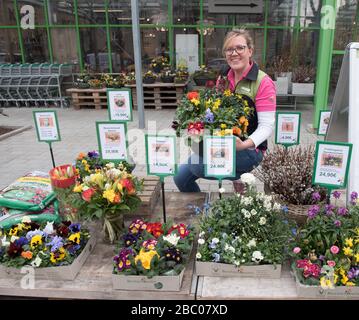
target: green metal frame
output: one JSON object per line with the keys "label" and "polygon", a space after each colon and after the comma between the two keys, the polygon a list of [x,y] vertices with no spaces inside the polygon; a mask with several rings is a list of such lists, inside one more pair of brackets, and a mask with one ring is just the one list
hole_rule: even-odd
{"label": "green metal frame", "polygon": [[[244,25],[247,29],[252,30],[259,29],[263,30],[263,41],[262,64],[266,66],[266,53],[268,45],[268,30],[293,30],[293,43],[297,42],[301,30],[320,30],[318,50],[316,88],[314,101],[315,107],[315,112],[313,120],[313,127],[317,126],[320,109],[324,111],[327,107],[332,55],[344,55],[344,50],[334,50],[333,46],[335,30],[321,29],[321,26],[306,27],[300,26],[300,10],[302,2],[307,0],[298,0],[297,7],[297,12],[294,25],[288,26],[268,25],[270,0],[264,0],[264,24],[260,26],[256,26],[252,24]],[[35,28],[42,28],[46,30],[48,41],[49,61],[54,62],[51,32],[51,28],[75,28],[78,59],[81,72],[85,69],[82,53],[80,28],[105,28],[110,72],[113,73],[112,59],[111,36],[111,28],[131,28],[131,24],[110,24],[109,17],[109,0],[105,0],[105,12],[106,24],[80,24],[79,20],[78,5],[78,0],[73,0],[75,20],[75,24],[63,25],[52,25],[49,20],[48,9],[49,0],[43,0],[43,5],[45,20],[45,24],[35,25]],[[170,62],[174,67],[175,61],[174,30],[178,28],[195,28],[203,30],[205,26],[203,23],[204,15],[204,0],[199,0],[199,23],[194,25],[184,24],[176,24],[173,20],[173,0],[167,0],[168,10],[168,20],[166,24],[160,25],[168,29],[168,46]],[[22,63],[26,63],[26,59],[20,23],[20,15],[19,11],[18,0],[13,0],[14,9],[15,9],[16,26],[0,26],[0,29],[17,29]],[[205,60],[204,39],[202,31],[199,35],[199,62],[202,66]],[[354,38],[359,32],[359,3],[356,10],[355,26],[353,32]],[[225,28],[234,28],[235,19],[233,19],[226,25],[218,25],[212,26],[216,29]],[[322,6],[332,6],[336,8],[337,0],[322,0]],[[139,28],[144,29],[157,27],[153,24],[141,24]]]}

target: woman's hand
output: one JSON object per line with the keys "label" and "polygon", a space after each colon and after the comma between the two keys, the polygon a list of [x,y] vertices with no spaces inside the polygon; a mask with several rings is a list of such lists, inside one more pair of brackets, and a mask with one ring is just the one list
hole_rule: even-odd
{"label": "woman's hand", "polygon": [[251,139],[246,139],[248,140],[242,141],[239,137],[235,137],[236,139],[236,150],[239,151],[254,147],[256,147]]}

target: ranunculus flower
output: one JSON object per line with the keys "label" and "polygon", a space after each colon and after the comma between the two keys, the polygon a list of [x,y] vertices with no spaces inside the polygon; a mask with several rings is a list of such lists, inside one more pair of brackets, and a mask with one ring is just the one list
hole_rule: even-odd
{"label": "ranunculus flower", "polygon": [[333,245],[330,249],[331,253],[333,254],[337,254],[339,251],[340,250],[338,246]]}
{"label": "ranunculus flower", "polygon": [[82,199],[87,202],[91,202],[90,201],[92,197],[95,192],[96,191],[92,188],[90,188],[82,192]]}
{"label": "ranunculus flower", "polygon": [[331,260],[328,260],[327,263],[328,266],[333,267],[336,265],[335,261]]}
{"label": "ranunculus flower", "polygon": [[198,99],[199,97],[199,93],[196,91],[192,91],[188,93],[187,94],[187,99],[191,101],[193,99]]}
{"label": "ranunculus flower", "polygon": [[293,249],[293,253],[297,254],[300,253],[301,249],[302,248],[296,247]]}

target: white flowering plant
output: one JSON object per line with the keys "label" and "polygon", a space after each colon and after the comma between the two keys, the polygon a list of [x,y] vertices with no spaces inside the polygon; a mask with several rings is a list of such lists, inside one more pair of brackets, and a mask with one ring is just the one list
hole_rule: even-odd
{"label": "white flowering plant", "polygon": [[276,203],[272,197],[256,191],[254,184],[255,180],[254,176],[249,174],[240,179],[246,183],[246,191],[244,195],[239,194],[218,200],[211,204],[209,210],[205,211],[200,219],[200,231],[198,241],[198,249],[196,257],[198,261],[224,263],[236,265],[281,264],[287,256],[286,248],[294,237],[294,225],[287,220],[285,211],[280,204]]}

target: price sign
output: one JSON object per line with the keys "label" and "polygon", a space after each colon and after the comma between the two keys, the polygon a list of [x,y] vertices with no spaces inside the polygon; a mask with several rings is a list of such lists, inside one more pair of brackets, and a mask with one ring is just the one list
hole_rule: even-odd
{"label": "price sign", "polygon": [[35,123],[38,141],[41,142],[52,142],[61,140],[58,123],[56,111],[49,110],[47,111],[33,111],[33,115]]}
{"label": "price sign", "polygon": [[153,175],[162,176],[175,175],[177,170],[176,157],[176,140],[174,136],[145,135],[147,168],[147,175]]}
{"label": "price sign", "polygon": [[300,130],[301,112],[276,112],[276,122],[275,143],[277,144],[288,145],[292,145],[299,144]]}
{"label": "price sign", "polygon": [[331,111],[320,111],[319,121],[317,134],[320,135],[326,135],[326,134],[330,120],[331,115]]}
{"label": "price sign", "polygon": [[97,135],[100,154],[100,158],[107,160],[118,161],[127,160],[128,158],[127,147],[127,141],[126,136],[127,130],[126,123],[117,121],[112,121],[110,122],[96,122]]}
{"label": "price sign", "polygon": [[235,145],[235,137],[231,136],[218,137],[216,136],[205,136],[204,139],[204,156],[205,176],[210,177],[215,177],[221,179],[227,177],[234,177],[236,168],[235,167],[235,160],[236,156]]}
{"label": "price sign", "polygon": [[324,186],[328,188],[345,188],[346,186],[352,150],[352,144],[346,143],[329,142],[317,141],[315,157],[313,180],[313,184]]}
{"label": "price sign", "polygon": [[111,120],[128,121],[132,121],[132,102],[131,89],[122,88],[124,89],[108,89],[107,92],[108,109],[109,115],[109,119]]}

